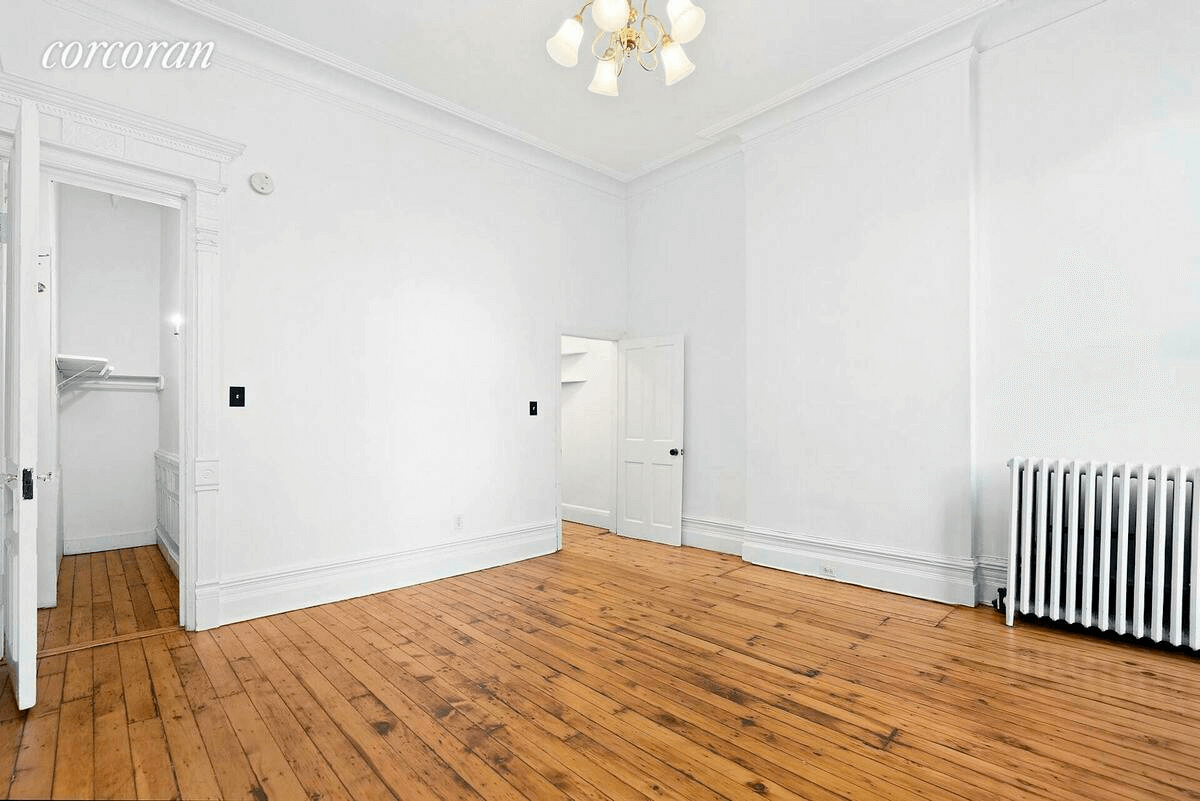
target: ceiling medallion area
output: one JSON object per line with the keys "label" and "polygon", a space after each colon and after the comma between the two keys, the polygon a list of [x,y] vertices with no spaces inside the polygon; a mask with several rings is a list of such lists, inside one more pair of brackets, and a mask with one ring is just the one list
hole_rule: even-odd
{"label": "ceiling medallion area", "polygon": [[576,67],[584,30],[583,15],[590,5],[592,19],[598,30],[590,48],[597,61],[593,78],[588,88],[593,93],[614,97],[618,95],[618,80],[627,62],[634,61],[646,71],[654,71],[662,63],[666,85],[673,85],[692,73],[695,68],[681,46],[695,39],[704,27],[706,13],[690,0],[667,0],[667,17],[671,26],[669,33],[660,18],[648,12],[649,0],[642,0],[640,16],[631,0],[588,0],[576,15],[564,21],[556,34],[547,41],[547,51],[553,60],[564,67]]}

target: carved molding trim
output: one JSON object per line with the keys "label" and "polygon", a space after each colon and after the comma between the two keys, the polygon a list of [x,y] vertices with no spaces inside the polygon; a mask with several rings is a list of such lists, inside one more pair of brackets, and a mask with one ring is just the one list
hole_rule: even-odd
{"label": "carved molding trim", "polygon": [[124,155],[126,138],[132,138],[221,163],[227,163],[243,153],[244,145],[160,120],[110,104],[13,75],[0,72],[0,101],[14,103],[23,98],[33,100],[42,113],[64,120],[63,143],[107,155]]}
{"label": "carved molding trim", "polygon": [[214,491],[219,489],[220,478],[219,473],[220,463],[219,459],[195,459],[194,464],[194,487],[196,492]]}

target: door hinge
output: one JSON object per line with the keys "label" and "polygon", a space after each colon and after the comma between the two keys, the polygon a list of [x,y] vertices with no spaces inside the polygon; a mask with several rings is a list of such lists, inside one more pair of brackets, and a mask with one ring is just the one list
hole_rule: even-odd
{"label": "door hinge", "polygon": [[9,214],[6,212],[0,212],[0,244],[6,244],[9,240]]}

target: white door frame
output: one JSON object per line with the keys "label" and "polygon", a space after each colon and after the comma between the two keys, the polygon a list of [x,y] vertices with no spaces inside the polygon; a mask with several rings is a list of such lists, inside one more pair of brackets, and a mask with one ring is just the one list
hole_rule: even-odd
{"label": "white door frame", "polygon": [[228,164],[244,150],[242,145],[0,72],[0,154],[11,153],[13,124],[20,99],[34,100],[42,117],[41,160],[45,174],[61,182],[180,209],[184,250],[181,290],[184,321],[182,325],[180,475],[180,620],[191,631],[219,625],[218,595],[220,536],[218,515],[220,378],[219,365],[219,293],[221,208]]}
{"label": "white door frame", "polygon": [[[176,244],[180,254],[178,284],[181,289],[180,307],[185,310],[192,306],[186,291],[188,286],[189,236],[185,223],[187,215],[187,200],[185,196],[152,191],[126,181],[98,175],[81,175],[76,172],[48,165],[44,158],[42,172],[43,178],[60,186],[69,186],[86,189],[171,209],[180,215],[179,240]],[[188,447],[187,419],[183,413],[196,389],[187,366],[187,353],[190,346],[187,327],[185,323],[180,329],[179,340],[183,356],[181,360],[177,441],[180,445],[179,459],[182,466]],[[191,558],[184,544],[189,536],[185,493],[180,492],[179,560],[178,568],[180,625],[185,625],[184,578],[188,573],[184,564]],[[56,300],[60,290],[56,285],[53,290]],[[59,255],[54,253],[53,263],[57,266]],[[60,220],[57,227],[61,234],[62,226]],[[160,320],[160,325],[166,325],[165,321]]]}
{"label": "white door frame", "polygon": [[[562,505],[562,420],[561,343],[564,336],[605,341],[618,342],[626,335],[622,332],[560,327],[554,341],[554,357],[553,362],[555,373],[553,378],[555,395],[554,412],[556,416],[554,429],[555,433],[555,480],[557,549],[562,550],[562,526],[563,522]],[[617,491],[617,421],[616,408],[614,404],[611,428],[611,440],[613,447],[613,455],[610,470],[613,482],[610,506],[613,516],[613,531],[615,527],[618,500]],[[614,389],[616,378],[617,362],[614,358]]]}

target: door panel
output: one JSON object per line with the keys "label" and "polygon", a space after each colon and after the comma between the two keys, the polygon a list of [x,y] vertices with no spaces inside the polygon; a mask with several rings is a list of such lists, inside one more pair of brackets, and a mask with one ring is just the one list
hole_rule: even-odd
{"label": "door panel", "polygon": [[4,649],[18,707],[24,710],[33,706],[36,699],[37,524],[38,391],[39,387],[37,249],[40,176],[37,109],[32,102],[23,100],[14,134],[14,145],[7,172],[6,200],[9,234],[6,249],[4,285],[5,289],[4,397],[5,423],[3,449],[4,567]]}
{"label": "door panel", "polygon": [[617,534],[675,545],[681,544],[684,384],[684,344],[682,335],[656,338],[624,340],[619,343],[618,497]]}

